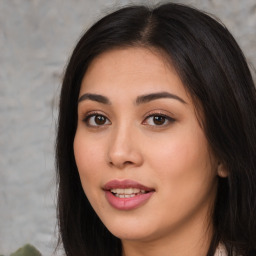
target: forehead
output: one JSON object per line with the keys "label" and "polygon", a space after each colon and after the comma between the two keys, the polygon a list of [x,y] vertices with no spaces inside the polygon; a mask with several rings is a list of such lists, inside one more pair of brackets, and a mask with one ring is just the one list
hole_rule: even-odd
{"label": "forehead", "polygon": [[[106,62],[110,65],[116,66],[120,69],[126,67],[126,72],[133,69],[134,67],[139,68],[143,68],[141,64],[151,66],[155,68],[158,66],[161,67],[168,65],[167,59],[163,53],[159,50],[155,48],[137,47],[123,47],[121,48],[115,48],[102,53],[94,58],[89,67],[87,71],[89,71],[94,68],[95,65],[102,65],[104,66]],[[127,69],[126,64],[133,64],[129,67],[132,69]],[[172,69],[172,65],[169,65],[169,68]]]}
{"label": "forehead", "polygon": [[167,91],[178,94],[184,97],[188,97],[182,82],[175,69],[163,54],[154,49],[151,49],[139,47],[130,47],[128,48],[116,49],[105,52],[94,59],[89,66],[82,81],[80,94],[87,92],[96,93],[100,92],[106,94],[108,94],[110,90],[114,90],[120,94],[124,92],[128,93],[133,92],[136,94],[150,93],[151,92]]}

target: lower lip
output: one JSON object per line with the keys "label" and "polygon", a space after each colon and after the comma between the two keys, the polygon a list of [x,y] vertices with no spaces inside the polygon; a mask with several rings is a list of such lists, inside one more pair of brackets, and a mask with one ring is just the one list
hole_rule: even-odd
{"label": "lower lip", "polygon": [[147,202],[149,198],[153,195],[154,191],[143,194],[137,195],[133,197],[129,198],[120,198],[115,196],[109,191],[105,191],[105,193],[107,200],[111,206],[119,210],[130,210],[135,209],[141,206]]}

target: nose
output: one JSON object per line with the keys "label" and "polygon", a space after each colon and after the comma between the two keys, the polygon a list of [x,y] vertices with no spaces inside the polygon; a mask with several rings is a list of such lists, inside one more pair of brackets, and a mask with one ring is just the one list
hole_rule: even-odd
{"label": "nose", "polygon": [[143,161],[143,157],[142,153],[140,149],[138,134],[133,130],[129,127],[125,127],[123,126],[118,129],[114,130],[113,131],[109,144],[108,152],[107,154],[108,162],[110,166],[115,167],[119,169],[124,169],[128,167],[137,167],[142,165]]}

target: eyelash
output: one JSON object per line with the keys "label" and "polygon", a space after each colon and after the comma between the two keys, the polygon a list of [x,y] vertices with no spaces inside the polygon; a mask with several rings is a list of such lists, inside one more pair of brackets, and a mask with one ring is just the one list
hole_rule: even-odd
{"label": "eyelash", "polygon": [[[91,112],[87,114],[86,113],[85,119],[84,117],[83,122],[85,122],[86,126],[93,128],[101,128],[101,127],[106,125],[107,124],[99,125],[93,125],[89,124],[91,118],[94,117],[94,118],[97,116],[102,117],[109,121],[111,125],[111,123],[110,120],[103,114],[102,114],[98,112]],[[95,123],[95,118],[94,120]],[[107,125],[109,125],[108,123]]]}
{"label": "eyelash", "polygon": [[[170,125],[170,124],[175,122],[175,119],[167,115],[160,112],[153,112],[152,114],[152,112],[149,114],[145,116],[147,117],[145,117],[143,122],[141,123],[146,125],[148,125],[144,123],[147,121],[145,120],[149,120],[151,118],[155,118],[157,117],[164,118],[164,123],[162,124],[156,125],[158,124],[151,124],[153,125],[148,124],[149,125],[155,128],[162,128],[167,126]],[[154,120],[153,121],[154,123]]]}
{"label": "eyelash", "polygon": [[[142,123],[144,125],[149,125],[155,128],[160,128],[168,126],[170,124],[175,122],[176,120],[173,118],[160,112],[155,112],[147,115],[145,117]],[[107,125],[110,125],[111,123],[111,122],[105,115],[98,112],[91,112],[87,114],[83,120],[88,127],[93,128],[101,128]],[[101,125],[95,125],[89,124],[91,118],[94,117],[94,122],[95,124],[95,119],[98,115],[98,117],[102,117],[109,123],[104,123]],[[156,117],[164,118],[164,123],[162,124],[156,125],[158,124],[146,124],[146,120],[150,120],[148,119],[153,118]]]}

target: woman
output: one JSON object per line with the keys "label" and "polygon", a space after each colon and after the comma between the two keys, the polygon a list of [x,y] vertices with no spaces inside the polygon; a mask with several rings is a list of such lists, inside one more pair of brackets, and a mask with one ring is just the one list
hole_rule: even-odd
{"label": "woman", "polygon": [[61,241],[68,256],[97,255],[126,256],[135,255],[196,255],[241,255],[245,256],[256,255],[256,98],[255,87],[244,57],[236,42],[224,26],[207,15],[190,7],[170,3],[150,9],[142,6],[127,7],[106,16],[90,28],[79,41],[72,55],[66,70],[61,93],[56,155],[58,182],[58,215]]}

